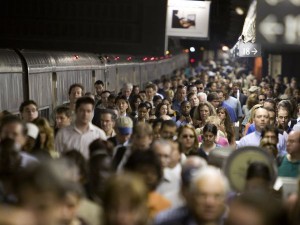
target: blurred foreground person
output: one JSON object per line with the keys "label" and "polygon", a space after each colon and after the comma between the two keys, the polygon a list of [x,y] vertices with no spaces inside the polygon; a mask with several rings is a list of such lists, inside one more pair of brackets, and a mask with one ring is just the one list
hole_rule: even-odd
{"label": "blurred foreground person", "polygon": [[193,172],[192,175],[191,182],[188,189],[185,192],[186,206],[170,210],[162,213],[157,216],[155,222],[156,225],[186,225],[190,224],[213,225],[223,224],[224,217],[226,212],[225,199],[226,195],[228,191],[228,184],[227,180],[220,170],[214,167],[207,166]]}
{"label": "blurred foreground person", "polygon": [[148,224],[148,210],[147,206],[148,196],[148,191],[142,179],[131,174],[127,174],[125,173],[112,177],[108,182],[105,187],[104,192],[103,203],[105,219],[105,225],[144,225]]}
{"label": "blurred foreground person", "polygon": [[33,215],[28,211],[20,208],[12,207],[6,207],[8,206],[2,207],[1,205],[0,210],[0,224],[3,225],[36,225],[35,219]]}

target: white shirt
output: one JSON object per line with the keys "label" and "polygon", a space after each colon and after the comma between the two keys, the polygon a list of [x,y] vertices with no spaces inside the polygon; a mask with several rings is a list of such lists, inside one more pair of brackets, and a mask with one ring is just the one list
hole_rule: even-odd
{"label": "white shirt", "polygon": [[89,159],[89,146],[91,142],[99,138],[103,140],[107,140],[106,135],[104,131],[90,123],[89,126],[88,130],[84,133],[83,133],[78,129],[77,129],[75,125],[71,125],[60,130],[57,134],[55,140],[55,146],[57,151],[61,153],[67,152],[68,151],[72,149],[76,149],[80,151],[86,159]]}

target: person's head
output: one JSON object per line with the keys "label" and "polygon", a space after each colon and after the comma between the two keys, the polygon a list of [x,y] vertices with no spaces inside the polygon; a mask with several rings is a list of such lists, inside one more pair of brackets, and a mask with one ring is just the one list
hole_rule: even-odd
{"label": "person's head", "polygon": [[261,191],[265,192],[266,191],[270,191],[270,190],[272,186],[272,180],[271,173],[269,168],[265,163],[259,162],[252,162],[249,166],[247,170],[246,176],[245,191],[250,192],[254,192]]}
{"label": "person's head", "polygon": [[82,84],[74,83],[76,84],[72,84],[69,88],[69,91],[68,91],[70,103],[75,104],[78,98],[82,97],[84,94],[84,88]]}
{"label": "person's head", "polygon": [[270,143],[274,144],[278,144],[279,138],[279,132],[278,128],[272,125],[268,125],[262,130],[261,135],[262,139],[264,139],[268,141]]}
{"label": "person's head", "polygon": [[97,80],[94,84],[94,86],[96,93],[97,96],[101,96],[101,95],[104,90],[104,85],[103,81],[99,80]]}
{"label": "person's head", "polygon": [[156,113],[155,111],[155,115],[158,119],[159,118],[164,115],[168,115],[168,105],[164,103],[160,103],[160,105],[159,103],[155,109]]}
{"label": "person's head", "polygon": [[171,89],[170,89],[166,91],[166,98],[171,101],[173,101],[175,95],[173,90]]}
{"label": "person's head", "polygon": [[90,153],[90,157],[88,165],[88,177],[90,186],[92,189],[91,191],[100,199],[104,198],[103,197],[104,187],[107,181],[113,174],[112,160],[111,156],[108,155],[108,151],[107,148],[112,148],[111,143],[106,141],[100,140],[94,140],[89,147]]}
{"label": "person's head", "polygon": [[178,140],[181,145],[182,149],[186,152],[183,153],[187,153],[191,150],[197,150],[199,145],[198,138],[194,127],[190,125],[185,125],[178,128]]}
{"label": "person's head", "polygon": [[195,85],[191,84],[192,85],[188,85],[187,89],[187,93],[192,93],[197,94],[197,87]]}
{"label": "person's head", "polygon": [[262,93],[261,92],[258,96],[259,104],[264,104],[264,102],[266,99],[266,95]]}
{"label": "person's head", "polygon": [[148,150],[143,152],[139,151],[136,151],[131,154],[128,159],[124,167],[125,171],[127,171],[139,174],[139,175],[143,176],[144,180],[145,183],[149,191],[154,191],[162,178],[163,174],[162,166],[159,158],[154,151]]}
{"label": "person's head", "polygon": [[2,120],[0,126],[0,139],[2,140],[6,138],[8,138],[12,139],[19,145],[23,147],[25,145],[27,137],[26,138],[27,133],[27,129],[25,124],[21,119],[16,116],[12,115],[8,115],[10,116],[5,116]]}
{"label": "person's head", "polygon": [[163,80],[163,89],[165,90],[169,90],[171,87],[171,80],[166,78],[164,79]]}
{"label": "person's head", "polygon": [[54,132],[48,121],[44,118],[42,117],[35,120],[34,123],[38,128],[39,130],[40,142],[41,146],[39,147],[49,150],[54,150]]}
{"label": "person's head", "polygon": [[199,104],[198,109],[195,110],[194,114],[194,118],[203,121],[201,122],[205,122],[208,117],[212,115],[216,115],[216,112],[214,107],[208,102],[204,102]]}
{"label": "person's head", "polygon": [[142,123],[140,122],[136,124],[133,129],[133,133],[131,137],[132,146],[135,150],[142,151],[148,150],[153,140],[153,130],[150,124],[146,123]]}
{"label": "person's head", "polygon": [[288,136],[287,143],[287,152],[294,158],[298,160],[300,160],[300,131],[291,131]]}
{"label": "person's head", "polygon": [[123,145],[125,142],[129,141],[130,138],[132,134],[133,126],[133,122],[131,118],[127,117],[119,117],[116,121],[116,137],[118,142]]}
{"label": "person's head", "polygon": [[20,106],[19,110],[22,118],[25,122],[31,122],[37,118],[38,118],[38,107],[36,102],[32,100],[27,100],[29,101],[24,101]]}
{"label": "person's head", "polygon": [[131,93],[133,89],[133,85],[130,83],[125,83],[122,88],[122,96],[123,94],[126,98],[127,100],[131,94]]}
{"label": "person's head", "polygon": [[115,122],[117,118],[117,116],[112,110],[108,109],[105,109],[101,111],[100,118],[100,122],[101,130],[102,128],[105,132],[105,133],[110,135],[113,130],[114,130]]}
{"label": "person's head", "polygon": [[170,141],[162,139],[160,139],[154,141],[151,147],[151,150],[155,152],[155,154],[159,157],[161,164],[163,168],[169,167],[170,161],[171,161],[172,147]]}
{"label": "person's head", "polygon": [[131,112],[131,108],[129,103],[126,97],[127,96],[119,96],[115,99],[116,105],[121,115],[126,113],[130,113]]}
{"label": "person's head", "polygon": [[55,127],[59,129],[60,129],[64,127],[69,126],[71,123],[71,111],[69,107],[63,106],[59,106],[55,111]]}
{"label": "person's head", "polygon": [[226,108],[222,107],[218,107],[217,112],[216,110],[217,114],[221,120],[222,121],[226,121],[227,117],[230,121],[230,116]]}
{"label": "person's head", "polygon": [[33,167],[28,168],[21,173],[20,174],[16,187],[16,191],[19,202],[22,208],[29,210],[34,215],[38,225],[51,225],[58,224],[62,217],[61,212],[63,205],[63,201],[66,195],[69,188],[68,183],[65,179],[64,174],[53,164],[54,162],[39,164]]}
{"label": "person's head", "polygon": [[110,91],[105,90],[104,92],[103,90],[100,96],[101,96],[101,104],[105,107],[109,106],[108,105],[108,98],[110,95],[111,94]]}
{"label": "person's head", "polygon": [[209,123],[208,123],[204,126],[203,131],[203,142],[207,144],[213,144],[215,141],[217,136],[218,130],[217,126],[213,124]]}
{"label": "person's head", "polygon": [[198,97],[200,103],[206,102],[207,100],[207,94],[203,92],[201,92],[197,94],[197,98]]}
{"label": "person's head", "polygon": [[144,91],[140,91],[139,94],[140,98],[141,96],[142,101],[147,101],[146,92]]}
{"label": "person's head", "polygon": [[183,101],[180,106],[180,110],[182,115],[186,117],[190,115],[191,109],[191,103],[188,101]]}
{"label": "person's head", "polygon": [[177,87],[176,96],[177,100],[180,102],[184,101],[187,95],[187,90],[185,86],[184,85],[180,85]]}
{"label": "person's head", "polygon": [[255,111],[254,116],[254,122],[256,130],[260,132],[268,125],[269,125],[269,114],[267,110],[263,108],[259,108]]}
{"label": "person's head", "polygon": [[225,201],[226,195],[229,189],[227,180],[220,170],[216,168],[211,166],[207,166],[202,168],[196,172],[192,179],[189,190],[189,193],[187,197],[187,204],[189,208],[193,213],[198,221],[205,223],[217,223],[222,216],[225,210]]}
{"label": "person's head", "polygon": [[274,109],[270,108],[265,108],[268,110],[269,116],[269,124],[271,125],[275,125],[276,119],[276,113]]}
{"label": "person's head", "polygon": [[140,91],[140,89],[139,85],[133,85],[132,95],[133,94],[134,95],[138,95]]}
{"label": "person's head", "polygon": [[155,108],[158,104],[162,103],[162,99],[163,100],[161,96],[157,95],[156,94],[153,98],[153,104]]}
{"label": "person's head", "polygon": [[280,127],[282,129],[286,130],[287,126],[288,128],[288,123],[290,120],[290,115],[289,111],[285,108],[282,107],[278,109],[277,116],[277,123],[278,127]]}
{"label": "person's head", "polygon": [[141,177],[133,174],[124,173],[111,177],[105,186],[103,198],[103,202],[104,216],[105,224],[110,225],[146,225],[148,220],[148,211],[147,207],[148,197],[148,191],[146,186]]}
{"label": "person's head", "polygon": [[116,95],[111,93],[108,97],[107,108],[111,107],[115,107],[115,101],[117,97]]}
{"label": "person's head", "polygon": [[246,105],[249,110],[255,105],[259,103],[258,99],[258,95],[255,93],[251,94],[250,94],[247,99],[246,104]]}
{"label": "person's head", "polygon": [[220,102],[218,94],[215,92],[210,92],[207,96],[207,101],[211,103],[215,108],[218,108],[220,104]]}
{"label": "person's head", "polygon": [[264,193],[256,193],[250,192],[252,193],[246,193],[241,195],[234,199],[234,200],[230,206],[230,208],[227,220],[226,225],[242,225],[240,224],[249,225],[274,225],[285,224],[287,221],[283,222],[283,212],[282,207],[280,202],[272,196]]}
{"label": "person's head", "polygon": [[195,83],[194,83],[197,89],[197,93],[204,92],[204,83],[200,80],[196,80]]}
{"label": "person's head", "polygon": [[198,106],[200,102],[197,96],[198,95],[192,92],[188,94],[187,98],[189,102],[190,102],[192,107],[194,107]]}
{"label": "person's head", "polygon": [[89,124],[92,119],[93,115],[94,105],[94,101],[92,98],[88,97],[82,97],[77,99],[75,107],[76,118],[75,123],[82,124],[82,125],[85,124],[85,125]]}
{"label": "person's head", "polygon": [[238,89],[239,91],[241,86],[240,82],[239,82],[235,81],[237,82],[233,82],[232,89],[233,93],[237,93]]}
{"label": "person's head", "polygon": [[152,101],[153,98],[155,94],[155,89],[156,89],[154,84],[151,83],[149,84],[145,87],[145,90],[147,101]]}
{"label": "person's head", "polygon": [[137,111],[139,104],[143,102],[142,98],[138,95],[133,95],[130,100],[130,104],[132,111]]}
{"label": "person's head", "polygon": [[161,138],[168,139],[173,139],[177,134],[177,128],[176,123],[172,120],[164,120],[161,127],[160,134]]}
{"label": "person's head", "polygon": [[142,120],[142,119],[146,119],[145,120],[149,117],[149,113],[148,106],[146,103],[141,103],[140,105],[139,103],[138,110],[138,118]]}

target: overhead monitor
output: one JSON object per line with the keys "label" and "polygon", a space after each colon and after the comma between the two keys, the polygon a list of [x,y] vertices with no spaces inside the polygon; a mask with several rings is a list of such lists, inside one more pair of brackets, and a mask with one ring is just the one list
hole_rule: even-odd
{"label": "overhead monitor", "polygon": [[168,0],[167,19],[167,36],[186,37],[196,39],[209,39],[209,21],[210,9],[211,1],[197,1],[175,0]]}

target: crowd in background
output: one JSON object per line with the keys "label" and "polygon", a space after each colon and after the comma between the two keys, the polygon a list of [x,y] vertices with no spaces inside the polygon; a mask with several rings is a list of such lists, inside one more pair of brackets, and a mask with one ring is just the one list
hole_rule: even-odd
{"label": "crowd in background", "polygon": [[[275,77],[265,76],[260,80],[244,65],[236,63],[226,64],[210,60],[195,67],[188,67],[147,83],[143,87],[126,82],[119,92],[106,90],[105,85],[101,80],[95,81],[94,90],[87,90],[79,83],[72,84],[68,90],[69,102],[56,107],[49,118],[39,117],[39,107],[33,99],[20,104],[19,115],[3,110],[0,115],[0,224],[21,225],[140,225],[153,224],[157,225],[192,224],[264,225],[287,224],[295,225],[300,224],[300,200],[297,191],[289,193],[288,198],[283,198],[280,189],[274,189],[274,181],[279,177],[287,177],[295,180],[299,179],[300,169],[300,96],[296,77],[289,78],[279,75]],[[242,179],[245,184],[242,190],[233,190],[230,176],[225,176],[222,165],[212,165],[212,158],[222,152],[230,152],[242,151],[245,146],[259,147],[274,163],[277,173],[274,177],[269,165],[263,162],[249,161],[245,175]]]}

